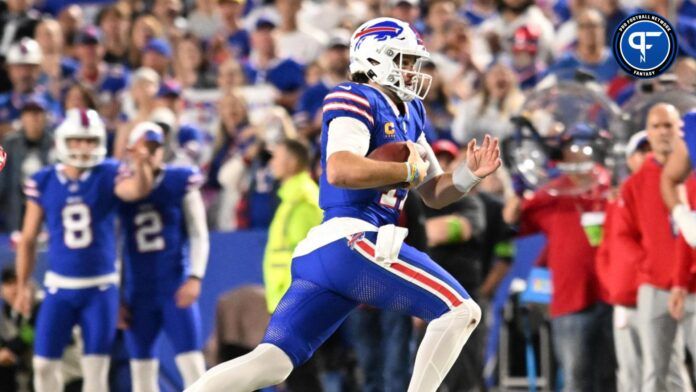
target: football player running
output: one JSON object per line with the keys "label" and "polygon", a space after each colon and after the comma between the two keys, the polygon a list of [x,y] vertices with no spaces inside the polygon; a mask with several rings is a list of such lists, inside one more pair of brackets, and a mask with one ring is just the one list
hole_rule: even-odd
{"label": "football player running", "polygon": [[[364,23],[352,35],[350,49],[351,82],[339,84],[324,98],[321,155],[323,173],[320,180],[320,205],[324,212],[324,222],[310,231],[306,239],[295,248],[292,266],[292,284],[273,314],[263,342],[250,353],[212,368],[187,391],[194,392],[246,392],[281,383],[295,367],[304,363],[337,328],[357,305],[362,303],[415,316],[430,322],[417,354],[408,392],[431,392],[437,389],[481,318],[481,310],[460,284],[425,254],[403,243],[407,230],[394,226],[409,189],[417,190],[424,202],[433,208],[441,208],[459,199],[500,166],[498,140],[486,136],[479,148],[473,141],[468,144],[466,160],[457,165],[453,172],[444,173],[424,136],[426,119],[422,102],[429,88],[431,78],[419,70],[429,56],[418,34],[406,23],[393,18],[379,18]],[[407,142],[410,153],[407,162],[385,162],[365,158],[376,149],[391,142]]]}
{"label": "football player running", "polygon": [[84,342],[84,355],[81,361],[84,391],[107,391],[110,353],[115,335],[119,300],[118,286],[119,278],[116,267],[115,222],[119,199],[127,201],[136,200],[148,194],[152,186],[153,176],[144,146],[134,146],[134,164],[129,170],[114,160],[106,159],[106,133],[103,122],[94,110],[71,109],[55,131],[57,157],[60,163],[46,167],[25,182],[25,192],[27,199],[21,238],[17,250],[18,297],[13,307],[22,314],[28,315],[31,307],[31,291],[29,283],[36,261],[37,238],[45,221],[49,235],[48,253],[48,268],[43,282],[47,292],[37,317],[33,365],[35,391],[40,392],[63,391],[62,371],[60,359],[66,346],[70,341],[74,325],[80,325]]}

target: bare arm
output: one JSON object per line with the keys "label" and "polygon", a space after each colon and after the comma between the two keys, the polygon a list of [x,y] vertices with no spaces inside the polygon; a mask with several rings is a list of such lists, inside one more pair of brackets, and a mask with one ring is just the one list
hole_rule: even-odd
{"label": "bare arm", "polygon": [[499,147],[497,138],[493,139],[486,135],[480,149],[476,145],[475,139],[471,141],[467,146],[466,162],[462,162],[451,172],[442,174],[427,181],[418,188],[419,193],[427,206],[438,209],[457,201],[471,190],[484,177],[494,172],[501,164]]}
{"label": "bare arm", "polygon": [[373,160],[348,151],[339,151],[330,155],[327,161],[327,181],[331,184],[335,186],[352,189],[367,189],[391,186],[406,181],[408,173],[407,167],[401,162],[386,162]]}
{"label": "bare arm", "polygon": [[662,172],[660,187],[663,199],[670,212],[679,204],[679,200],[677,186],[685,181],[691,171],[691,164],[686,144],[683,140],[679,139],[674,142],[674,149],[668,159]]}
{"label": "bare arm", "polygon": [[36,255],[36,244],[37,238],[40,232],[43,219],[43,209],[39,204],[29,199],[26,203],[26,207],[21,236],[17,249],[16,263],[16,267],[18,290],[18,296],[14,306],[16,310],[23,314],[29,314],[31,305],[30,294],[29,281],[35,267]]}
{"label": "bare arm", "polygon": [[428,237],[428,246],[435,246],[452,243],[459,243],[468,241],[472,236],[472,226],[468,219],[458,215],[453,214],[449,215],[434,217],[426,220],[426,229]]}
{"label": "bare arm", "polygon": [[117,182],[114,191],[118,198],[124,201],[133,201],[141,199],[149,194],[152,189],[154,181],[154,170],[147,159],[148,153],[143,144],[139,143],[134,149],[134,162],[132,175]]}

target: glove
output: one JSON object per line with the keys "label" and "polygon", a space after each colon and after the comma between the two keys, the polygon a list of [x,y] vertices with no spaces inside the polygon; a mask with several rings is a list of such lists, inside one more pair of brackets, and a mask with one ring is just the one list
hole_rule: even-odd
{"label": "glove", "polygon": [[690,246],[696,248],[696,214],[686,205],[680,204],[675,206],[671,215],[673,220],[676,224],[685,240]]}

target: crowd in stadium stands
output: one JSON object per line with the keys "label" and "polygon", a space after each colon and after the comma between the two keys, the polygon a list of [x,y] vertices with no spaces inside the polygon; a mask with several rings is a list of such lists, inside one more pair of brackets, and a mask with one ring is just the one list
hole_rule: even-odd
{"label": "crowd in stadium stands", "polygon": [[[164,128],[167,161],[198,166],[207,177],[202,189],[211,230],[269,229],[278,206],[288,200],[287,179],[302,173],[303,182],[318,178],[323,99],[330,89],[348,78],[350,34],[363,21],[383,15],[407,21],[421,34],[432,60],[423,67],[434,79],[424,103],[430,119],[426,135],[444,169],[461,158],[461,147],[474,137],[480,141],[486,133],[505,139],[515,130],[510,118],[519,112],[531,91],[563,81],[590,82],[621,107],[651,82],[639,82],[623,72],[613,57],[610,41],[620,21],[638,9],[666,16],[675,26],[681,46],[670,76],[675,90],[696,94],[696,2],[689,0],[167,0],[75,1],[3,0],[0,9],[0,143],[11,156],[0,178],[0,233],[12,235],[21,229],[24,201],[23,180],[55,160],[53,130],[71,108],[96,109],[107,125],[109,157],[125,158],[130,132],[137,123],[152,121]],[[431,254],[481,305],[489,302],[515,254],[510,242],[515,235],[544,232],[549,242],[540,259],[552,272],[554,293],[550,308],[553,346],[566,391],[648,391],[686,390],[694,379],[684,378],[685,345],[694,346],[695,330],[686,330],[686,344],[677,329],[693,310],[678,307],[693,284],[689,267],[690,250],[673,235],[668,209],[660,207],[659,173],[670,152],[669,140],[678,134],[680,114],[670,105],[650,107],[646,122],[630,134],[647,128],[647,134],[628,143],[627,160],[633,175],[616,191],[562,198],[521,188],[502,170],[486,179],[475,192],[443,210],[431,210],[412,195],[404,209],[402,223],[411,229],[407,242]],[[352,314],[346,324],[348,341],[332,340],[286,384],[291,391],[406,391],[413,341],[422,337],[425,325],[417,320],[364,307]],[[247,286],[220,299],[208,366],[243,354],[258,344],[269,318],[263,292]],[[481,323],[447,378],[444,391],[485,390],[483,354],[487,334],[486,323]],[[7,304],[0,317],[0,385],[14,385],[27,355],[25,325],[4,328],[14,320]],[[582,222],[586,213],[607,210],[604,243],[587,238]],[[10,269],[1,275],[2,298],[11,303],[13,274]],[[297,173],[282,170],[284,163],[298,169]]]}

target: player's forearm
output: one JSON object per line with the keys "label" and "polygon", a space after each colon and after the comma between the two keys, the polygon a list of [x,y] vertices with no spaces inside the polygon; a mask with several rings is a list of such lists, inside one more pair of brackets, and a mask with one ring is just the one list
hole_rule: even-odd
{"label": "player's forearm", "polygon": [[406,164],[401,162],[386,162],[369,159],[347,151],[340,151],[334,153],[328,158],[326,168],[327,181],[334,186],[351,189],[365,189],[385,187],[407,181],[408,171]]}
{"label": "player's forearm", "polygon": [[116,188],[116,192],[120,199],[126,201],[133,201],[141,199],[148,195],[152,189],[154,181],[154,170],[148,162],[144,161],[135,164],[133,176],[118,183]]}
{"label": "player's forearm", "polygon": [[209,256],[209,234],[207,225],[205,208],[201,194],[198,190],[188,192],[184,199],[184,213],[190,246],[190,260],[191,266],[190,271],[190,275],[200,278],[204,278]]}
{"label": "player's forearm", "polygon": [[452,177],[452,173],[445,173],[430,180],[419,187],[418,191],[426,205],[435,209],[440,209],[462,198],[466,194],[455,187]]}
{"label": "player's forearm", "polygon": [[20,288],[27,286],[30,278],[35,266],[36,250],[36,239],[32,238],[26,238],[23,236],[18,245],[17,252],[16,265],[17,283]]}

